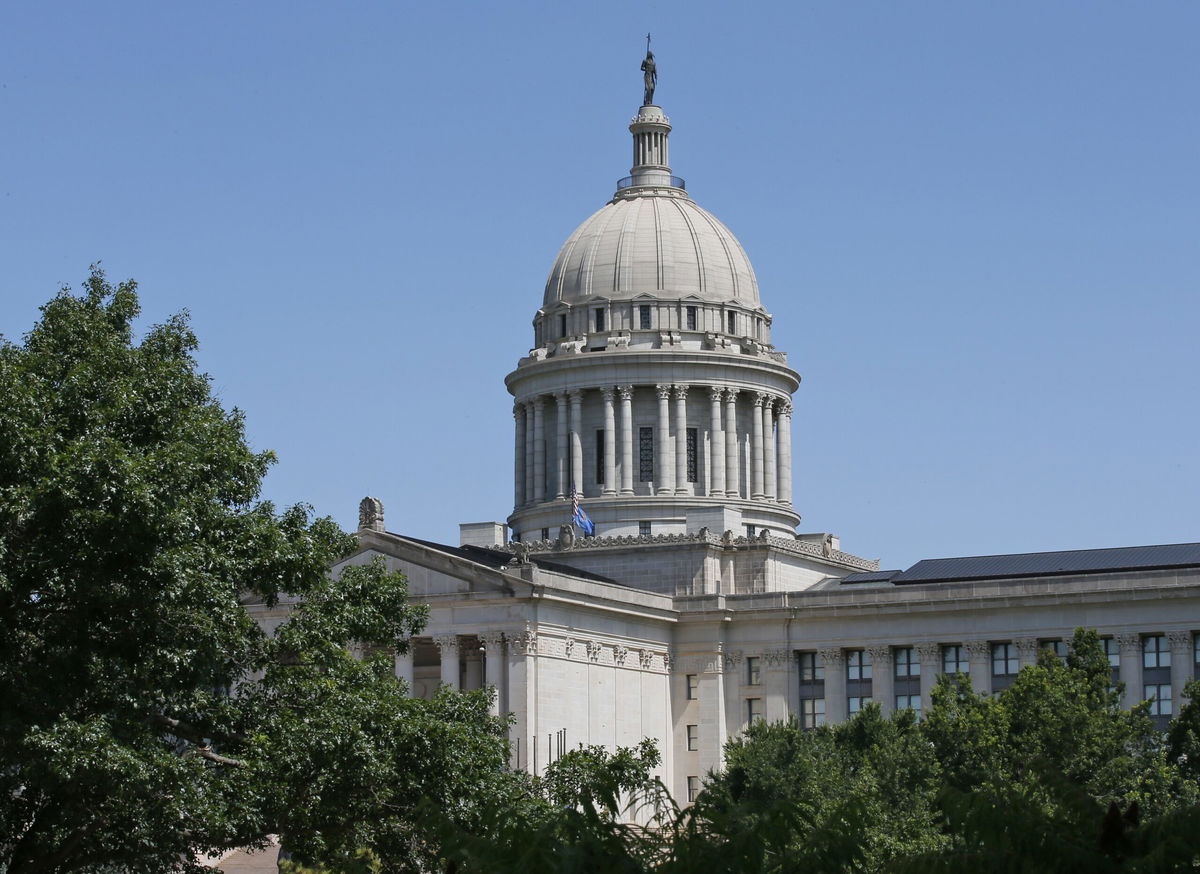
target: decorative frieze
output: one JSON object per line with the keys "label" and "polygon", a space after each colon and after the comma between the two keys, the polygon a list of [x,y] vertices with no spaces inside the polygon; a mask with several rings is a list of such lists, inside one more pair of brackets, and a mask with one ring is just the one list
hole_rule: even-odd
{"label": "decorative frieze", "polygon": [[986,660],[991,658],[991,644],[987,641],[974,640],[966,642],[966,648],[970,659],[975,660]]}
{"label": "decorative frieze", "polygon": [[613,649],[614,659],[614,663],[618,666],[624,666],[629,652],[628,648],[619,644]]}

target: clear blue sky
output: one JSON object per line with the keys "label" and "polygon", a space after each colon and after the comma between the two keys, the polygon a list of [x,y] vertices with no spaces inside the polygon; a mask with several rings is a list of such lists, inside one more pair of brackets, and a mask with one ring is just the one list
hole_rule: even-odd
{"label": "clear blue sky", "polygon": [[901,568],[923,557],[1200,540],[1200,168],[1200,2],[906,2],[706,3],[6,3],[0,14],[0,333],[16,338],[34,323],[38,306],[100,259],[112,278],[140,281],[147,323],[188,307],[203,345],[200,359],[225,404],[246,410],[251,441],[280,455],[265,492],[282,505],[303,500],[351,528],[363,494],[383,498],[391,530],[456,543],[458,521],[502,520],[512,506],[511,402],[501,380],[531,344],[531,320],[557,247],[629,171],[628,121],[640,102],[643,34],[654,32],[662,104],[674,122],[672,162],[698,202],[726,221],[752,257],[780,347],[805,378],[795,402],[796,494],[804,531],[836,531],[847,549]]}

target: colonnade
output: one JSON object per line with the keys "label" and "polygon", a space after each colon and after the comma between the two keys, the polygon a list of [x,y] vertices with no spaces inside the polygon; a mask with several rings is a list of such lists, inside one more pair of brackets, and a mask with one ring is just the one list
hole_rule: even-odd
{"label": "colonnade", "polygon": [[[654,450],[651,495],[703,494],[713,497],[749,498],[792,505],[791,400],[786,396],[714,385],[662,384],[641,387],[629,384],[598,388],[603,409],[603,451],[599,464],[603,473],[601,496],[635,495],[635,463],[640,471],[642,446],[635,444],[634,391],[655,391],[656,414],[652,423]],[[585,390],[578,389],[523,398],[514,405],[514,503],[516,507],[569,497],[573,486],[582,494],[584,490],[582,415]],[[708,436],[708,468],[704,483],[688,482],[688,426]],[[688,394],[691,389],[708,392],[709,406],[707,421],[689,419]],[[555,404],[554,469],[547,470],[547,406]],[[739,396],[750,409],[748,459],[744,457],[741,446],[747,435],[738,431]],[[695,464],[702,465],[703,449],[698,440]],[[741,482],[742,466],[748,460],[749,481]]]}

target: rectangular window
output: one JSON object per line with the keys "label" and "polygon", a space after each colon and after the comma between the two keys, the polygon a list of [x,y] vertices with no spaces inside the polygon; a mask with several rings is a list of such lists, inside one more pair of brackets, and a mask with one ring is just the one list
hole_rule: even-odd
{"label": "rectangular window", "polygon": [[727,313],[728,329],[728,334],[736,334],[736,313],[732,312]]}
{"label": "rectangular window", "polygon": [[1172,715],[1172,690],[1170,684],[1146,684],[1144,688],[1144,699],[1151,701],[1149,713],[1151,716],[1168,717]]}
{"label": "rectangular window", "polygon": [[897,711],[905,709],[909,709],[915,711],[919,716],[921,709],[921,696],[918,694],[911,694],[907,695],[896,695],[895,700],[895,708]]}
{"label": "rectangular window", "polygon": [[686,321],[686,329],[693,331],[697,329],[697,306],[687,306],[685,311]]}
{"label": "rectangular window", "polygon": [[763,334],[762,327],[762,321],[761,317],[756,317],[755,322],[755,334],[756,338],[761,339]]}
{"label": "rectangular window", "polygon": [[697,483],[697,463],[698,441],[698,430],[695,428],[686,428],[686,474],[688,483]]}
{"label": "rectangular window", "polygon": [[697,700],[698,696],[699,686],[698,675],[694,674],[686,675],[686,694],[687,700]]}
{"label": "rectangular window", "polygon": [[567,318],[566,314],[559,314],[559,333],[560,337],[565,337],[567,334]]}
{"label": "rectangular window", "polygon": [[754,686],[760,685],[761,681],[760,657],[747,657],[746,661],[747,671],[747,685]]}
{"label": "rectangular window", "polygon": [[595,446],[596,447],[595,458],[595,483],[605,485],[604,470],[605,440],[605,430],[597,430]]}
{"label": "rectangular window", "polygon": [[639,325],[640,329],[645,330],[651,329],[651,307],[648,305],[639,305]]}
{"label": "rectangular window", "polygon": [[763,702],[761,698],[750,698],[746,699],[747,725],[751,725],[757,722],[762,721],[764,717],[763,706]]}
{"label": "rectangular window", "polygon": [[692,724],[686,725],[686,731],[687,751],[694,751],[698,750],[699,741],[698,734],[698,725]]}
{"label": "rectangular window", "polygon": [[847,700],[848,702],[848,714],[852,716],[860,711],[866,703],[871,702],[872,698],[869,696],[849,696]]}
{"label": "rectangular window", "polygon": [[[1200,665],[1200,635],[1194,635],[1194,664]],[[1200,671],[1195,671],[1194,676],[1200,676]]]}
{"label": "rectangular window", "polygon": [[893,654],[894,676],[897,678],[920,677],[920,662],[913,647],[903,647],[894,649]]}
{"label": "rectangular window", "polygon": [[994,677],[1008,677],[1015,676],[1019,671],[1019,660],[1016,645],[1009,643],[997,643],[992,645],[992,673]]}
{"label": "rectangular window", "polygon": [[1167,640],[1164,635],[1143,637],[1143,668],[1165,668],[1171,666],[1171,655]]}
{"label": "rectangular window", "polygon": [[601,332],[605,331],[605,310],[601,308],[594,309],[594,330],[597,332]]}
{"label": "rectangular window", "polygon": [[1050,649],[1061,660],[1065,661],[1068,651],[1068,646],[1067,642],[1060,639],[1047,639],[1039,642],[1039,649]]}
{"label": "rectangular window", "polygon": [[823,698],[812,698],[800,700],[800,719],[801,727],[807,729],[816,728],[825,724],[825,702]]}
{"label": "rectangular window", "polygon": [[695,802],[700,790],[700,779],[696,776],[687,776],[687,795],[689,803]]}
{"label": "rectangular window", "polygon": [[1120,664],[1120,656],[1119,645],[1115,638],[1105,638],[1100,641],[1106,657],[1111,668],[1119,668]]}
{"label": "rectangular window", "polygon": [[654,478],[654,429],[650,427],[639,427],[639,482],[652,482]]}
{"label": "rectangular window", "polygon": [[864,650],[849,650],[847,654],[847,680],[867,680],[872,678],[872,662],[870,654]]}
{"label": "rectangular window", "polygon": [[944,674],[969,674],[969,663],[966,648],[961,645],[948,645],[942,647],[942,669]]}
{"label": "rectangular window", "polygon": [[815,652],[801,652],[799,656],[799,669],[801,682],[824,681],[824,664],[822,654]]}
{"label": "rectangular window", "polygon": [[639,536],[652,536],[652,525],[650,521],[639,521],[638,525],[639,527]]}
{"label": "rectangular window", "polygon": [[757,532],[756,526],[751,524],[745,525],[746,536],[748,539],[752,539],[756,536]]}

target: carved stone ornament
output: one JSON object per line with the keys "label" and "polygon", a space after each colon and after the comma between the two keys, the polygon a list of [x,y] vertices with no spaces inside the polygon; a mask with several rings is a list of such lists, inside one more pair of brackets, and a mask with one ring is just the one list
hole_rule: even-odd
{"label": "carved stone ornament", "polygon": [[873,665],[877,667],[890,667],[892,663],[892,650],[889,646],[883,645],[868,647],[867,651],[871,657]]}
{"label": "carved stone ornament", "polygon": [[667,400],[670,398],[672,386],[669,384],[659,384],[655,386],[656,396],[661,400]]}
{"label": "carved stone ornament", "polygon": [[723,398],[725,388],[718,386],[709,386],[708,390],[711,401],[720,402]]}
{"label": "carved stone ornament", "polygon": [[1120,650],[1124,655],[1133,655],[1139,652],[1142,646],[1142,640],[1140,635],[1136,633],[1122,633],[1115,636]]}
{"label": "carved stone ornament", "polygon": [[670,673],[675,666],[676,658],[672,653],[665,653],[662,655],[664,670],[669,673]]}
{"label": "carved stone ornament", "polygon": [[1186,651],[1190,650],[1192,646],[1192,633],[1184,631],[1174,631],[1167,634],[1168,641],[1170,649],[1175,652]]}
{"label": "carved stone ornament", "polygon": [[1025,660],[1031,660],[1035,658],[1038,650],[1038,642],[1036,638],[1021,638],[1014,641],[1020,657]]}
{"label": "carved stone ornament", "polygon": [[787,663],[789,656],[789,651],[781,648],[766,650],[763,654],[764,663],[769,667],[774,668],[780,667]]}
{"label": "carved stone ornament", "polygon": [[822,539],[821,547],[823,557],[830,558],[833,556],[833,534],[825,533]]}
{"label": "carved stone ornament", "polygon": [[487,654],[501,654],[504,648],[505,638],[502,632],[485,632],[478,635],[479,639]]}
{"label": "carved stone ornament", "polygon": [[741,650],[731,650],[724,652],[722,656],[725,670],[729,670],[736,669],[741,662],[744,654]]}
{"label": "carved stone ornament", "polygon": [[839,648],[829,648],[819,650],[824,662],[827,667],[838,667],[844,664],[845,660],[845,654],[843,649]]}
{"label": "carved stone ornament", "polygon": [[575,642],[573,638],[567,638],[564,643],[564,655],[568,658],[570,658],[574,650]]}
{"label": "carved stone ornament", "polygon": [[384,506],[380,499],[368,496],[363,498],[359,506],[359,530],[384,532]]}
{"label": "carved stone ornament", "polygon": [[654,653],[652,651],[643,649],[639,651],[639,661],[640,667],[644,670],[652,669]]}
{"label": "carved stone ornament", "polygon": [[589,641],[587,644],[587,651],[589,659],[594,662],[599,660],[604,646],[599,641]]}
{"label": "carved stone ornament", "polygon": [[510,564],[519,565],[529,565],[530,546],[524,542],[516,541],[510,544],[510,549],[515,559]]}
{"label": "carved stone ornament", "polygon": [[433,640],[443,658],[453,655],[459,649],[459,641],[457,635],[436,635]]}
{"label": "carved stone ornament", "polygon": [[558,548],[562,550],[571,550],[575,545],[576,537],[573,525],[565,524],[560,527],[557,543]]}
{"label": "carved stone ornament", "polygon": [[616,665],[621,666],[625,665],[629,650],[625,646],[617,645],[614,650],[614,660]]}
{"label": "carved stone ornament", "polygon": [[622,401],[631,401],[633,396],[634,388],[635,387],[631,384],[617,386],[617,390]]}
{"label": "carved stone ornament", "polygon": [[686,399],[690,385],[682,384],[676,384],[674,387],[674,398],[677,400],[682,400]]}
{"label": "carved stone ornament", "polygon": [[931,665],[936,665],[940,658],[941,648],[939,644],[932,642],[918,643],[915,648],[922,664]]}
{"label": "carved stone ornament", "polygon": [[969,641],[965,644],[970,659],[989,659],[991,656],[991,644],[987,641]]}
{"label": "carved stone ornament", "polygon": [[509,645],[513,653],[520,655],[533,655],[537,653],[537,634],[530,629],[508,636]]}

